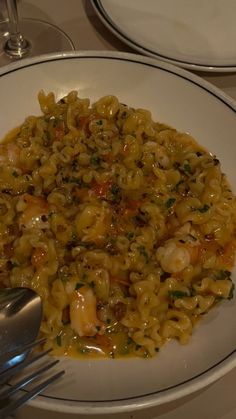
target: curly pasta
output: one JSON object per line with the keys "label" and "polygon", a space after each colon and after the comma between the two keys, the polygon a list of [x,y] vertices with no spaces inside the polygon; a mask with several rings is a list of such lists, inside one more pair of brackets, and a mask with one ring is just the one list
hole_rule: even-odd
{"label": "curly pasta", "polygon": [[196,321],[222,300],[233,298],[234,285],[230,276],[234,261],[235,249],[236,201],[217,158],[199,146],[191,136],[154,121],[147,110],[129,108],[113,96],[106,96],[91,105],[89,99],[80,99],[74,90],[57,102],[53,93],[46,95],[42,90],[38,96],[43,115],[28,117],[21,126],[10,133],[0,146],[0,287],[29,287],[37,291],[43,302],[43,318],[40,334],[47,338],[46,346],[53,346],[55,354],[117,357],[133,355],[144,357],[153,356],[169,339],[177,339],[182,345],[189,341]]}

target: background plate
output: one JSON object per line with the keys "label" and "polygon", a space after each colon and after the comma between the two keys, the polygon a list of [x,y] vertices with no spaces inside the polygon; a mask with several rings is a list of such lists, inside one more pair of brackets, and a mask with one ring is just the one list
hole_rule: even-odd
{"label": "background plate", "polygon": [[236,7],[235,0],[152,0],[145,1],[139,0],[127,0],[123,2],[116,0],[92,0],[94,7],[104,24],[117,36],[130,46],[145,55],[157,58],[190,69],[205,71],[219,71],[223,72],[236,71],[236,58],[235,49],[236,27],[235,23]]}

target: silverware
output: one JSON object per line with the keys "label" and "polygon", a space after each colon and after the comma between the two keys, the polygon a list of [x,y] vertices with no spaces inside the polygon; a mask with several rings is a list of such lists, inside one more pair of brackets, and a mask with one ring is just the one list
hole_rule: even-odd
{"label": "silverware", "polygon": [[[45,373],[59,362],[59,360],[54,360],[49,362],[39,365],[22,378],[15,382],[10,384],[6,384],[0,391],[0,419],[6,418],[17,409],[46,389],[47,387],[64,374],[64,371],[60,371],[40,382],[32,388],[28,389],[25,387],[31,384],[34,380],[38,379]],[[28,356],[23,362],[16,363],[3,371],[0,375],[0,385],[7,382],[11,377],[23,371],[34,363],[37,362],[46,356],[52,349],[51,349],[38,353],[32,356]],[[11,351],[8,355],[4,354],[4,363],[10,365],[10,360],[29,352],[33,347],[45,341],[45,339],[42,339],[23,346],[19,348]],[[10,397],[17,395],[20,390],[24,390],[19,397],[10,399]],[[0,364],[2,364],[2,357],[0,357]]]}
{"label": "silverware", "polygon": [[[63,375],[65,371],[60,371],[40,381],[41,375],[45,373],[59,362],[58,360],[51,360],[43,363],[37,364],[40,360],[45,360],[45,356],[51,351],[51,349],[32,355],[30,353],[33,348],[41,343],[45,342],[45,339],[35,341],[38,335],[42,317],[42,305],[40,297],[31,289],[23,288],[15,288],[11,289],[0,289],[0,419],[5,418],[28,401],[38,395],[57,379]],[[31,388],[30,384],[37,379],[37,384]],[[16,375],[21,372],[21,377],[15,382]],[[30,370],[32,363],[34,368]]]}
{"label": "silverware", "polygon": [[24,353],[21,352],[21,356],[9,359],[8,357],[4,363],[4,354],[7,354],[15,349],[20,348],[35,341],[38,335],[42,317],[42,306],[41,299],[33,290],[26,288],[7,288],[5,289],[0,289],[0,352],[2,356],[2,361],[0,364],[0,372],[18,362],[23,360],[23,358],[27,355],[27,351]]}

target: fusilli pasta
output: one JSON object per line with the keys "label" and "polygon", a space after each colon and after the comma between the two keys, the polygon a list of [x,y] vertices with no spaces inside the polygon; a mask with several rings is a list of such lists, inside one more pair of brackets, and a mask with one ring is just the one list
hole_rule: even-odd
{"label": "fusilli pasta", "polygon": [[236,245],[235,236],[235,198],[223,173],[218,159],[198,145],[192,137],[163,124],[154,122],[149,111],[131,108],[121,103],[113,96],[106,96],[91,105],[89,99],[80,99],[74,90],[56,103],[54,94],[41,91],[38,96],[43,116],[26,118],[25,122],[11,133],[0,146],[0,287],[26,286],[36,290],[43,300],[43,318],[40,334],[47,338],[46,346],[53,346],[55,354],[117,357],[132,355],[144,357],[153,356],[168,339],[177,339],[184,344],[188,342],[197,319],[207,312],[219,301],[232,298],[234,286],[229,273],[233,266]]}

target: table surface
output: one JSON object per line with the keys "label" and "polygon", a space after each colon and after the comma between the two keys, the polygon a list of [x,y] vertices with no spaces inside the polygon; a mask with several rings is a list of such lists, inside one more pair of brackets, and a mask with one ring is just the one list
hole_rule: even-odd
{"label": "table surface", "polygon": [[[77,50],[116,50],[130,52],[135,52],[119,40],[106,29],[94,12],[89,0],[21,0],[19,3],[19,9],[21,17],[29,17],[38,18],[55,24],[65,31],[72,40]],[[236,419],[236,369],[235,369],[209,387],[199,392],[180,400],[158,407],[147,410],[124,414],[108,415],[107,417],[115,419],[189,419]],[[199,73],[197,74],[221,89],[230,96],[236,99],[236,73]],[[17,419],[56,419],[64,419],[83,418],[79,415],[75,415],[49,412],[26,406],[20,410],[17,415]],[[98,417],[93,415],[85,415],[87,419]]]}

